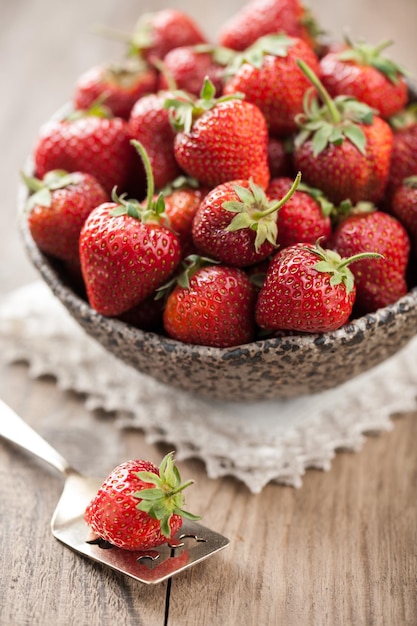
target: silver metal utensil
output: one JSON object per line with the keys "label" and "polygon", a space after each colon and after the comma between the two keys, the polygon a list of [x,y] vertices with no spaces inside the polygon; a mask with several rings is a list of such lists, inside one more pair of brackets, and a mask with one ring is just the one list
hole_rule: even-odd
{"label": "silver metal utensil", "polygon": [[102,563],[143,583],[150,584],[159,583],[189,568],[226,547],[229,543],[228,539],[198,523],[185,520],[181,528],[175,536],[175,541],[147,551],[129,551],[120,549],[100,540],[89,540],[89,529],[83,518],[86,506],[95,495],[103,480],[84,476],[70,466],[68,462],[6,404],[0,399],[0,436],[48,463],[61,473],[65,478],[65,485],[60,499],[51,520],[51,529],[54,536],[75,551],[84,555],[95,561]]}

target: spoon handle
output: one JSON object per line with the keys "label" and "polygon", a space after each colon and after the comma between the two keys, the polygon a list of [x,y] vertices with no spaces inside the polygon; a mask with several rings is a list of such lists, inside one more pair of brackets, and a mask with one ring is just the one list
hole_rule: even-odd
{"label": "spoon handle", "polygon": [[21,418],[4,402],[0,398],[0,436],[39,458],[49,464],[61,473],[67,475],[74,472],[74,471],[64,457],[60,454]]}

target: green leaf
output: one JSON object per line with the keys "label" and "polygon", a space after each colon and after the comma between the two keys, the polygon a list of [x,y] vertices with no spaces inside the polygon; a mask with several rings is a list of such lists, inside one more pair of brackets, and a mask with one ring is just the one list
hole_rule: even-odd
{"label": "green leaf", "polygon": [[229,211],[238,213],[242,212],[245,208],[245,204],[239,201],[225,201],[222,205],[223,208]]}
{"label": "green leaf", "polygon": [[148,488],[141,491],[139,491],[133,494],[133,496],[141,499],[142,500],[159,500],[164,495],[163,491],[159,488]]}
{"label": "green leaf", "polygon": [[26,208],[30,211],[37,205],[45,207],[50,207],[52,203],[52,195],[50,191],[47,187],[43,187],[30,196],[26,204]]}
{"label": "green leaf", "polygon": [[242,229],[251,227],[253,223],[253,219],[249,215],[248,213],[244,212],[240,212],[233,218],[227,227],[225,231],[233,232]]}
{"label": "green leaf", "polygon": [[216,93],[216,89],[214,85],[211,80],[207,77],[204,80],[202,88],[200,94],[200,98],[203,100],[208,101],[212,101],[215,97]]}
{"label": "green leaf", "polygon": [[326,148],[328,144],[333,131],[334,130],[332,125],[323,123],[320,127],[314,134],[312,142],[314,156],[316,157]]}
{"label": "green leaf", "polygon": [[362,130],[359,126],[355,124],[351,124],[351,125],[344,127],[344,134],[349,141],[363,154],[366,154],[366,137]]}
{"label": "green leaf", "polygon": [[278,234],[278,229],[277,225],[276,220],[274,216],[270,216],[270,220],[265,218],[258,223],[257,229],[257,234],[255,240],[255,248],[257,252],[266,240],[274,246],[277,246],[276,242]]}
{"label": "green leaf", "polygon": [[169,517],[164,517],[161,521],[161,530],[163,535],[167,537],[170,537],[171,532],[169,524],[171,517],[172,516],[167,516]]}
{"label": "green leaf", "polygon": [[174,513],[181,516],[182,517],[192,521],[197,521],[201,519],[201,516],[198,516],[191,513],[182,509],[175,509]]}
{"label": "green leaf", "polygon": [[236,184],[233,188],[238,196],[242,203],[249,205],[254,202],[254,196],[252,191],[246,187],[241,186]]}

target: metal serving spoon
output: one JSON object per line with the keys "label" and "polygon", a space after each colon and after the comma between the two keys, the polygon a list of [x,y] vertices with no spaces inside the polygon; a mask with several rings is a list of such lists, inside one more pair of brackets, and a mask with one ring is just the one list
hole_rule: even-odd
{"label": "metal serving spoon", "polygon": [[89,540],[89,529],[83,518],[86,506],[95,495],[103,480],[84,476],[70,466],[66,460],[6,404],[0,398],[0,436],[48,463],[66,477],[63,491],[51,521],[52,535],[75,551],[146,584],[154,584],[159,583],[187,569],[226,547],[230,543],[227,538],[197,523],[186,520],[175,536],[175,541],[147,551],[130,551],[120,549],[100,540]]}

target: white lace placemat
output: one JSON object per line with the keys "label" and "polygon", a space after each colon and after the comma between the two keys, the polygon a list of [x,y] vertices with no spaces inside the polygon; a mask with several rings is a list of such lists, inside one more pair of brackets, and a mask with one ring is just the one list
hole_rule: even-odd
{"label": "white lace placemat", "polygon": [[29,376],[54,375],[60,388],[85,394],[87,407],[92,410],[97,408],[115,412],[116,426],[142,429],[148,442],[166,442],[175,447],[177,459],[198,458],[204,461],[209,478],[231,475],[244,482],[253,493],[258,493],[270,480],[298,487],[307,468],[329,469],[336,450],[343,448],[356,451],[361,448],[366,433],[392,429],[392,414],[415,409],[417,392],[417,336],[398,354],[372,370],[333,390],[293,400],[237,404],[206,401],[171,388],[135,371],[108,353],[84,332],[42,282],[35,282],[12,293],[0,302],[0,358],[5,364],[23,360],[29,363]]}

